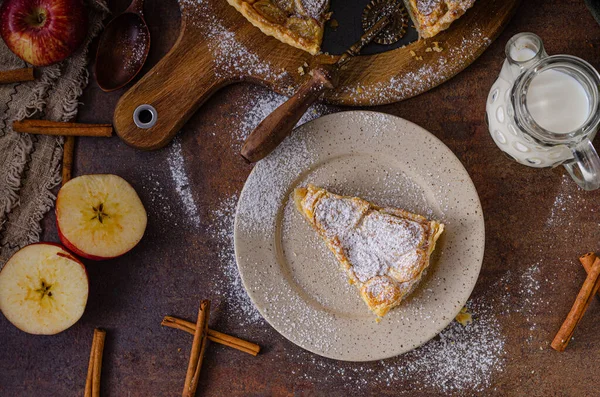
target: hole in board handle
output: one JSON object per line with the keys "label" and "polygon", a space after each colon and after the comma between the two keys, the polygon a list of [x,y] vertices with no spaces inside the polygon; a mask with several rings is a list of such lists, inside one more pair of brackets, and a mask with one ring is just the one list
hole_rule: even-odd
{"label": "hole in board handle", "polygon": [[152,106],[147,104],[142,104],[135,109],[133,116],[133,120],[137,127],[144,129],[150,128],[156,124],[157,118],[157,113],[156,109]]}

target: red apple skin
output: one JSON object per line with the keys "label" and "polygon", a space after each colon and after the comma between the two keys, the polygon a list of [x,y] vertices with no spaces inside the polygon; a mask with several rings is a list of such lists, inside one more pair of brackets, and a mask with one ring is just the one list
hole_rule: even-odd
{"label": "red apple skin", "polygon": [[[88,287],[88,298],[89,300],[90,281],[89,274],[86,267],[81,260],[74,255],[67,249],[62,245],[58,243],[52,242],[38,242],[27,245],[48,245],[55,246],[65,251],[68,255],[69,259],[79,264],[83,269],[85,274]],[[12,259],[12,256],[18,252],[18,251],[12,255],[6,263]],[[7,267],[3,267],[0,271],[1,274],[2,270]]]}
{"label": "red apple skin", "polygon": [[114,258],[120,256],[120,255],[113,257],[102,257],[88,254],[80,250],[75,246],[65,237],[61,231],[57,220],[56,224],[60,241],[68,250],[72,252],[76,255],[80,257],[95,261],[100,261]]}
{"label": "red apple skin", "polygon": [[69,251],[82,258],[94,261],[102,261],[117,258],[127,253],[132,250],[135,246],[114,256],[106,256],[106,257],[89,254],[83,251],[78,248],[65,237],[61,230],[59,223],[59,213],[58,215],[59,202],[61,199],[61,194],[59,189],[56,200],[55,205],[55,213],[56,225],[59,238],[61,242],[67,249]]}
{"label": "red apple skin", "polygon": [[[57,243],[51,242],[36,242],[38,243],[34,243],[27,245],[50,245],[55,246],[62,249],[68,253],[69,259],[70,259],[77,263],[84,269],[85,273],[88,283],[88,290],[89,288],[89,275],[85,266],[81,261],[80,259],[75,256],[71,254],[70,250],[65,248],[63,245]],[[12,257],[12,254],[9,259],[9,261]]]}
{"label": "red apple skin", "polygon": [[60,241],[67,249],[69,251],[80,257],[91,260],[96,261],[100,261],[112,259],[119,257],[129,252],[129,250],[121,253],[118,255],[110,257],[104,257],[88,254],[84,252],[79,249],[68,240],[63,234],[60,229],[60,227],[57,218],[56,224],[59,237]]}
{"label": "red apple skin", "polygon": [[25,61],[35,66],[46,66],[63,60],[80,47],[86,36],[88,25],[87,13],[82,0],[5,0],[0,8],[0,35],[11,51]]}

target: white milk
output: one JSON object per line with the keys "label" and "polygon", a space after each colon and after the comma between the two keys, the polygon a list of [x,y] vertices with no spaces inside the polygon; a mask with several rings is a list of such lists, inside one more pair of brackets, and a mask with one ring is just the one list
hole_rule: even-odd
{"label": "white milk", "polygon": [[[573,156],[568,147],[562,145],[551,148],[543,148],[518,132],[519,128],[512,119],[513,114],[510,96],[517,66],[511,66],[506,59],[503,65],[500,75],[490,90],[486,107],[487,116],[490,134],[500,149],[522,164],[533,167],[546,167],[558,164]],[[563,125],[555,126],[561,122],[560,118],[550,115],[548,118],[549,109],[557,106],[556,104],[549,106],[550,101],[546,101],[547,106],[543,106],[543,101],[552,98],[553,102],[557,99],[549,92],[544,92],[545,81],[551,80],[552,74],[544,76],[543,80],[536,81],[535,93],[531,93],[532,89],[526,98],[528,107],[536,108],[534,117],[537,123],[547,129],[552,128],[553,132],[570,130]],[[531,60],[537,54],[534,50],[526,46],[516,46],[510,49],[510,55],[513,60],[520,62]],[[582,124],[581,120],[582,116],[576,116],[574,120],[567,121],[568,127],[576,124],[575,129]],[[585,105],[576,111],[588,114],[589,106],[585,98]],[[546,72],[558,73],[572,80],[574,79],[559,72],[550,70]],[[571,89],[573,83],[578,85],[577,81],[571,81]],[[581,85],[573,91],[582,90]],[[582,98],[577,93],[575,97]],[[553,85],[554,89],[558,88]]]}
{"label": "white milk", "polygon": [[510,57],[516,61],[521,62],[529,60],[535,56],[536,52],[533,50],[527,47],[520,47],[522,48],[513,47],[510,51]]}
{"label": "white milk", "polygon": [[526,105],[531,115],[538,125],[547,130],[556,133],[568,133],[577,129],[585,123],[590,113],[589,100],[583,87],[576,79],[565,73],[555,70],[546,70],[532,80],[526,96]]}
{"label": "white milk", "polygon": [[486,117],[490,134],[497,146],[506,154],[521,164],[537,168],[563,165],[577,184],[585,190],[600,189],[600,157],[591,143],[600,125],[599,111],[600,107],[600,73],[582,59],[568,55],[548,56],[539,37],[532,33],[521,33],[511,37],[504,50],[507,55],[497,80],[493,84],[487,98]]}

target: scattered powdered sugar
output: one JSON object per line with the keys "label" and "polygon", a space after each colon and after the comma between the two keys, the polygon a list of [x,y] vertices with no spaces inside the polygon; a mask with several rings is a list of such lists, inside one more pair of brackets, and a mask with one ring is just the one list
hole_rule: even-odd
{"label": "scattered powdered sugar", "polygon": [[[419,12],[426,16],[429,15],[437,9],[440,8],[440,4],[443,0],[417,0],[416,5]],[[474,4],[475,0],[456,0],[452,2],[452,3],[464,10],[468,9]],[[447,7],[446,2],[444,2],[444,6]]]}
{"label": "scattered powdered sugar", "polygon": [[250,299],[244,287],[237,267],[234,246],[234,228],[235,214],[238,197],[236,194],[223,200],[218,208],[211,213],[211,222],[208,230],[216,243],[219,253],[219,258],[222,272],[226,277],[217,281],[217,289],[215,293],[225,298],[226,309],[229,316],[235,316],[240,326],[245,326],[249,324],[264,323],[264,320]]}
{"label": "scattered powdered sugar", "polygon": [[185,161],[183,155],[181,141],[177,136],[172,143],[167,160],[173,181],[175,185],[175,189],[179,196],[186,212],[187,218],[193,227],[199,228],[201,220],[198,211],[198,209],[193,197],[188,176],[185,169]]}
{"label": "scattered powdered sugar", "polygon": [[[467,304],[473,316],[473,322],[465,327],[453,321],[440,335],[416,350],[398,357],[367,364],[337,362],[300,350],[294,353],[275,351],[270,358],[276,362],[300,361],[318,370],[318,377],[310,375],[313,371],[295,373],[298,377],[326,387],[342,379],[348,390],[357,391],[375,384],[388,385],[401,381],[410,383],[411,387],[402,393],[409,394],[414,391],[451,393],[470,392],[483,392],[493,384],[494,377],[503,370],[505,338],[495,314],[503,302],[484,294]],[[293,134],[270,156],[263,160],[263,165],[256,170],[256,186],[243,194],[249,194],[246,206],[240,204],[240,221],[257,233],[273,226],[264,223],[265,219],[275,219],[275,216],[266,216],[264,210],[277,210],[284,196],[289,194],[288,188],[299,170],[307,169],[316,159],[309,149],[313,130],[304,134]],[[223,277],[214,282],[215,293],[223,297],[227,310],[239,325],[264,324],[264,320],[252,303],[242,284],[236,264],[233,241],[233,231],[238,195],[232,195],[222,200],[219,207],[210,213],[210,232],[218,250]],[[321,351],[326,351],[338,332],[330,317],[309,308],[305,302],[298,302],[274,315],[279,316],[283,332],[294,333],[300,323],[312,323],[318,332],[302,333],[303,342]],[[340,190],[336,193],[362,196],[381,205],[400,206],[388,198],[409,195],[410,211],[432,214],[431,209],[419,207],[426,203],[423,191],[417,186],[410,187],[410,178],[402,173],[383,170],[372,177],[385,187],[376,191],[349,192]],[[243,116],[232,135],[241,141],[246,131],[251,130],[281,99],[275,94],[256,97],[256,103],[248,114]],[[176,140],[169,156],[169,166],[179,194],[187,210],[191,194],[184,199],[188,178],[182,176],[185,172],[180,141]],[[302,299],[289,290],[264,287],[267,295],[274,301],[281,299]],[[537,276],[532,270],[531,277]]]}
{"label": "scattered powdered sugar", "polygon": [[496,375],[502,371],[505,363],[505,338],[501,331],[501,327],[493,312],[492,299],[481,297],[467,304],[473,317],[473,322],[465,326],[454,321],[435,338],[421,347],[401,356],[369,364],[336,362],[302,351],[290,357],[281,357],[280,353],[272,360],[289,360],[305,362],[318,370],[318,377],[303,373],[295,373],[299,378],[318,384],[326,385],[331,383],[342,384],[354,393],[378,385],[392,386],[396,382],[406,382],[410,385],[403,389],[394,389],[394,395],[410,395],[418,391],[428,393],[481,393],[490,388]]}
{"label": "scattered powdered sugar", "polygon": [[267,62],[261,60],[258,55],[252,52],[245,46],[238,41],[234,32],[227,31],[223,31],[219,36],[218,40],[211,40],[208,44],[213,56],[214,61],[216,65],[215,72],[217,76],[224,75],[240,78],[249,74],[255,75],[266,76],[273,80],[279,80],[284,78],[287,73],[283,68],[276,70]]}
{"label": "scattered powdered sugar", "polygon": [[213,6],[210,2],[203,0],[179,0],[183,8],[183,13],[186,23],[200,29],[207,39],[206,42],[212,54],[212,58],[215,64],[214,73],[218,76],[225,76],[236,78],[249,75],[258,76],[271,81],[281,80],[287,76],[288,72],[282,68],[277,68],[261,58],[241,41],[237,39],[234,31],[227,28],[227,22],[221,18],[219,13],[213,10]]}
{"label": "scattered powdered sugar", "polygon": [[381,81],[369,84],[365,84],[360,82],[348,83],[331,96],[335,98],[349,94],[356,103],[368,101],[374,104],[378,104],[402,100],[418,94],[447,80],[455,74],[459,72],[463,65],[472,58],[472,47],[487,46],[492,42],[479,28],[475,27],[463,37],[461,43],[447,47],[441,52],[436,52],[436,58],[422,64],[418,69],[398,76],[391,77],[389,81]]}
{"label": "scattered powdered sugar", "polygon": [[[268,301],[264,311],[269,318],[276,323],[280,332],[293,340],[308,349],[326,352],[333,350],[335,343],[339,338],[340,330],[334,314],[325,310],[321,310],[312,305],[308,304],[304,297],[299,294],[289,282],[276,284],[261,284],[262,294],[267,297]],[[287,303],[282,305],[281,301]]]}
{"label": "scattered powdered sugar", "polygon": [[[222,199],[219,207],[210,213],[211,220],[209,230],[219,249],[219,257],[224,278],[218,282],[216,293],[224,297],[228,312],[237,318],[238,323],[242,326],[249,324],[263,323],[264,320],[250,299],[243,285],[237,266],[234,247],[234,224],[238,194]],[[246,94],[240,102],[253,104],[250,109],[233,118],[230,133],[240,146],[246,137],[261,121],[287,99],[262,87],[256,87],[252,91]],[[321,104],[314,104],[307,112],[297,125],[302,124],[329,112],[331,108]],[[288,143],[283,143],[277,151],[291,156],[298,139],[290,138]],[[175,154],[179,153],[180,162],[184,161],[181,155],[181,143],[175,139],[173,146]],[[266,191],[261,197],[271,203],[272,208],[275,201]],[[262,161],[267,163],[272,162],[272,156]],[[278,183],[279,189],[285,188],[284,183]],[[270,170],[277,168],[276,164],[271,164]],[[254,213],[255,217],[261,219],[260,213]],[[270,175],[266,174],[263,179],[268,180]]]}
{"label": "scattered powdered sugar", "polygon": [[322,16],[328,7],[329,3],[329,0],[300,0],[295,3],[301,5],[302,13],[303,15],[311,17],[318,21],[322,20]]}
{"label": "scattered powdered sugar", "polygon": [[476,301],[472,303],[470,309],[474,318],[472,323],[464,326],[454,321],[432,341],[426,344],[421,348],[407,354],[403,358],[409,362],[408,366],[390,367],[390,376],[407,377],[418,377],[422,383],[425,390],[431,385],[444,392],[464,391],[469,390],[481,392],[490,387],[493,373],[502,370],[503,362],[505,338],[501,333],[500,325],[493,313],[492,308]]}
{"label": "scattered powdered sugar", "polygon": [[585,196],[581,194],[582,190],[571,178],[568,174],[563,174],[559,188],[553,203],[548,217],[545,224],[545,228],[554,227],[571,227],[575,218],[579,212],[584,211],[591,213],[596,213],[599,209],[594,205],[589,206]]}
{"label": "scattered powdered sugar", "polygon": [[[497,291],[496,299],[498,304],[496,310],[497,314],[504,317],[517,314],[521,315],[525,323],[528,327],[525,341],[530,348],[542,350],[548,346],[547,331],[538,324],[537,319],[541,312],[547,314],[552,313],[551,297],[547,292],[552,289],[553,281],[542,274],[542,260],[522,269],[512,270],[506,270],[502,276],[498,278],[490,290]],[[560,263],[565,262],[561,257],[553,259]],[[538,256],[543,256],[544,249],[540,249]]]}
{"label": "scattered powdered sugar", "polygon": [[314,208],[315,222],[328,237],[338,239],[340,246],[347,256],[349,261],[352,265],[352,272],[360,282],[365,282],[377,276],[382,276],[392,273],[398,275],[405,281],[414,279],[420,272],[418,268],[422,265],[422,257],[415,254],[416,250],[422,248],[422,244],[427,242],[423,226],[416,222],[409,220],[402,220],[394,216],[378,211],[368,211],[368,205],[364,202],[359,203],[355,200],[333,196],[320,198]]}
{"label": "scattered powdered sugar", "polygon": [[[166,225],[177,226],[177,217],[173,217],[172,213],[174,209],[173,203],[169,198],[170,187],[168,187],[161,185],[159,176],[153,172],[151,172],[143,177],[144,183],[141,188],[147,193],[146,196],[152,205],[148,207],[145,201],[146,208],[154,211],[152,218],[158,221],[157,224],[162,225]],[[161,221],[169,221],[167,223]]]}
{"label": "scattered powdered sugar", "polygon": [[129,43],[129,45],[117,46],[119,48],[127,49],[128,53],[123,55],[122,59],[124,62],[124,67],[126,71],[133,72],[138,68],[143,66],[142,62],[147,54],[148,46],[147,31],[143,26],[139,26],[137,34],[133,39],[133,43]]}
{"label": "scattered powdered sugar", "polygon": [[[265,88],[258,88],[250,92],[243,97],[242,103],[250,103],[251,107],[241,115],[233,120],[233,128],[231,132],[232,136],[240,142],[240,145],[263,119],[264,119],[288,99],[287,97],[273,92]],[[320,103],[314,103],[302,117],[296,126],[298,126],[329,113],[330,113],[336,108]]]}
{"label": "scattered powdered sugar", "polygon": [[[318,369],[319,377],[313,377],[307,373],[296,373],[297,377],[319,384],[325,384],[342,379],[349,389],[358,390],[374,384],[391,385],[395,382],[409,379],[411,386],[406,393],[417,391],[432,392],[483,392],[492,385],[494,377],[503,370],[505,338],[493,307],[503,303],[484,295],[472,301],[467,305],[474,321],[466,326],[453,322],[435,338],[421,347],[404,355],[370,364],[343,363],[329,360],[305,351],[293,354],[276,352],[272,360],[298,360]],[[237,270],[233,248],[233,227],[237,195],[222,200],[221,206],[212,213],[210,230],[221,252],[220,257],[225,279],[221,281],[217,292],[225,298],[229,310],[243,326],[264,321],[252,303],[243,287]],[[281,319],[283,330],[289,333],[296,331],[300,322],[320,323],[319,327],[309,335],[302,335],[303,342],[325,352],[336,336],[336,328],[326,315],[316,318],[319,312],[311,309],[303,302],[298,302],[275,314]],[[293,292],[264,286],[267,295],[274,301],[297,296]],[[531,270],[532,278],[535,270]]]}
{"label": "scattered powdered sugar", "polygon": [[258,233],[264,233],[273,228],[280,203],[285,202],[285,198],[288,193],[288,188],[293,185],[293,180],[298,177],[298,171],[308,169],[316,159],[316,155],[308,149],[312,142],[311,129],[307,127],[302,133],[298,131],[287,138],[268,156],[262,160],[259,167],[255,167],[252,174],[252,178],[248,179],[243,193],[244,199],[240,201],[238,212],[239,222],[246,230]]}
{"label": "scattered powdered sugar", "polygon": [[541,304],[541,298],[537,293],[540,289],[541,284],[540,281],[541,272],[539,267],[539,263],[538,263],[528,268],[522,273],[519,294],[520,294],[522,303],[517,311],[526,316],[526,320],[530,325],[529,330],[530,332],[527,339],[528,344],[534,342],[534,336],[533,331],[535,331],[537,327],[536,318],[536,311]]}
{"label": "scattered powdered sugar", "polygon": [[[491,41],[480,28],[474,26],[462,39],[460,43],[452,43],[436,54],[435,59],[425,62],[417,70],[391,77],[389,81],[364,84],[358,81],[349,83],[330,94],[334,100],[344,96],[347,101],[349,96],[357,103],[369,102],[378,104],[401,100],[418,94],[433,86],[440,84],[460,71],[464,64],[469,63],[472,57],[472,49],[489,45]],[[204,0],[180,0],[186,24],[201,30],[207,39],[207,45],[215,64],[213,70],[219,76],[237,79],[250,75],[256,78],[276,82],[286,80],[286,86],[292,82],[288,71],[267,61],[241,39],[236,36],[235,29],[230,28],[231,22],[220,17],[220,13],[215,11],[211,2]],[[305,6],[311,13],[321,7],[323,0],[302,0]],[[473,0],[461,0],[466,4]],[[294,90],[289,85],[288,90]]]}

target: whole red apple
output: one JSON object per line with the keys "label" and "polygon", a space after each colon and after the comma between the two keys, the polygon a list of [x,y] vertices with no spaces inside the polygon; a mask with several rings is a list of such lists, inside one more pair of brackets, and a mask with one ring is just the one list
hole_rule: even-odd
{"label": "whole red apple", "polygon": [[46,66],[63,60],[73,53],[82,43],[86,35],[88,24],[87,13],[83,4],[82,0],[5,0],[0,8],[0,34],[10,50],[25,61],[35,66]]}

